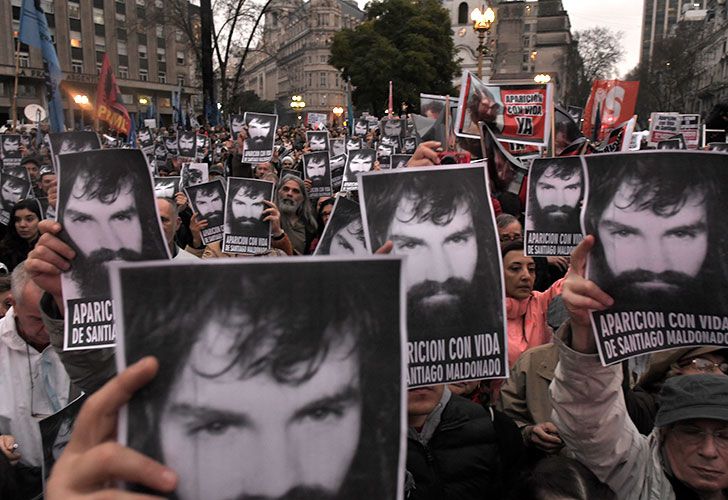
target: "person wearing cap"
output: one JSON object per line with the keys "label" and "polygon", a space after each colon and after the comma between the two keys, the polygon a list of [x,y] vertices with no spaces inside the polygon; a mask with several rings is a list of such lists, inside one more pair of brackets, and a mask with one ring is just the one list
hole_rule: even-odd
{"label": "person wearing cap", "polygon": [[224,180],[224,172],[223,168],[221,164],[215,164],[210,167],[208,172],[209,180],[212,181],[219,179]]}
{"label": "person wearing cap", "polygon": [[590,234],[572,252],[571,266],[563,286],[562,297],[571,317],[562,327],[559,337],[567,338],[564,333],[571,333],[570,341],[559,343],[560,358],[550,390],[553,408],[552,419],[558,428],[561,437],[577,459],[613,489],[620,500],[728,499],[728,377],[712,374],[677,376],[668,379],[663,385],[654,430],[649,436],[642,436],[629,419],[621,389],[622,375],[620,365],[602,366],[598,358],[596,343],[590,327],[589,310],[605,310],[615,302],[593,282],[584,278],[587,256],[596,241]]}

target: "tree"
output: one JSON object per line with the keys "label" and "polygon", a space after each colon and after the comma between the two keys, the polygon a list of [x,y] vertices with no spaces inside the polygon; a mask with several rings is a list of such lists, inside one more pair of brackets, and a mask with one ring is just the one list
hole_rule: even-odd
{"label": "tree", "polygon": [[419,103],[419,92],[446,94],[453,92],[452,78],[459,69],[451,33],[449,16],[438,0],[374,0],[366,5],[366,19],[354,29],[343,29],[334,36],[329,63],[341,71],[344,79],[350,79],[354,87],[352,98],[358,110],[366,110],[378,115],[386,108],[388,96],[388,82],[392,80],[396,102]]}
{"label": "tree", "polygon": [[592,83],[596,80],[609,79],[616,76],[618,63],[624,58],[624,51],[621,44],[623,33],[615,31],[602,27],[595,27],[575,32],[574,43],[568,56],[569,65],[568,67],[572,77],[571,84],[567,96],[568,101],[574,105],[584,106],[589,96]]}

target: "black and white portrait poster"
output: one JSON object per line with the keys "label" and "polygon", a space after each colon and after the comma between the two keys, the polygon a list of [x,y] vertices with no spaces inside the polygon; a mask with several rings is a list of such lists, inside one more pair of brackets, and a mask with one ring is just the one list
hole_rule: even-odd
{"label": "black and white portrait poster", "polygon": [[98,135],[94,132],[86,131],[73,131],[71,132],[51,133],[47,134],[48,141],[50,146],[53,164],[56,169],[58,168],[57,159],[58,155],[75,152],[81,152],[101,149],[101,142]]}
{"label": "black and white portrait poster", "polygon": [[32,182],[29,171],[24,166],[18,165],[9,165],[11,166],[4,165],[2,169],[2,173],[23,179],[30,183]]}
{"label": "black and white portrait poster", "polygon": [[392,255],[406,255],[403,265],[407,293],[408,367],[408,384],[413,387],[482,379],[503,378],[508,376],[503,274],[494,216],[488,190],[484,166],[465,165],[454,167],[428,167],[367,173],[360,176],[359,195],[367,247],[372,252],[388,241],[393,241]]}
{"label": "black and white portrait poster", "polygon": [[207,227],[202,229],[201,234],[202,242],[206,245],[223,239],[224,227],[224,221],[225,187],[221,179],[188,187],[184,189],[186,195],[194,213],[196,213],[199,219],[207,221]]}
{"label": "black and white portrait poster", "polygon": [[294,169],[283,168],[282,170],[281,168],[281,174],[280,178],[282,179],[288,175],[292,175],[299,178],[303,180],[303,174],[301,171]]}
{"label": "black and white portrait poster", "polygon": [[155,166],[157,171],[159,171],[161,167],[165,165],[167,158],[168,154],[165,146],[164,145],[164,141],[159,141],[154,147],[154,160]]}
{"label": "black and white portrait poster", "polygon": [[510,154],[505,148],[503,143],[497,139],[495,135],[488,125],[481,122],[481,149],[486,162],[489,176],[498,192],[507,191],[516,195],[520,194],[525,177],[527,173],[527,169],[522,161]]}
{"label": "black and white portrait poster", "polygon": [[267,252],[271,246],[270,222],[262,220],[266,217],[263,212],[269,207],[264,203],[272,201],[274,186],[272,182],[246,178],[227,178],[227,199],[224,220],[225,227],[222,248],[224,253],[257,254]]}
{"label": "black and white portrait poster", "polygon": [[169,259],[170,253],[164,237],[154,195],[152,178],[143,153],[137,149],[109,149],[58,155],[58,184],[57,219],[64,229],[59,235],[76,253],[71,269],[61,276],[64,304],[64,350],[97,348],[113,346],[115,342],[114,318],[108,274],[109,263],[116,261],[129,261]]}
{"label": "black and white portrait poster", "polygon": [[728,348],[728,264],[725,257],[728,252],[728,231],[725,226],[728,206],[728,156],[719,153],[684,151],[647,151],[633,153],[584,156],[588,187],[582,221],[585,233],[596,235],[596,244],[590,252],[586,275],[615,300],[610,310],[592,312],[591,318],[601,358],[606,365],[628,358],[676,347],[710,345]]}
{"label": "black and white portrait poster", "polygon": [[361,215],[360,205],[344,196],[337,196],[328,222],[324,229],[320,240],[313,255],[355,256],[368,255],[369,253],[366,247]]}
{"label": "black and white portrait poster", "polygon": [[402,154],[406,154],[410,155],[414,154],[417,147],[417,139],[414,135],[409,137],[404,137],[402,141],[402,148],[401,150]]}
{"label": "black and white portrait poster", "polygon": [[401,283],[401,261],[394,257],[336,260],[313,257],[302,261],[298,258],[256,259],[217,259],[192,265],[154,264],[122,265],[115,269],[114,288],[122,316],[116,358],[119,370],[151,354],[160,361],[157,376],[128,402],[119,419],[120,442],[172,468],[179,476],[175,497],[180,500],[257,499],[292,499],[403,500],[406,421],[403,379],[404,299]]}
{"label": "black and white portrait poster", "polygon": [[329,136],[328,131],[306,131],[306,137],[310,151],[312,152],[327,151],[329,150]]}
{"label": "black and white portrait poster", "polygon": [[381,121],[381,127],[380,131],[382,136],[394,136],[403,137],[405,132],[405,124],[403,119],[397,118],[383,118]]}
{"label": "black and white portrait poster", "polygon": [[347,154],[351,151],[355,149],[361,149],[363,146],[363,139],[358,137],[349,137],[346,142],[346,150]]}
{"label": "black and white portrait poster", "polygon": [[38,422],[41,438],[43,454],[43,462],[42,466],[44,487],[53,466],[58,459],[70,440],[74,424],[77,416],[86,398],[84,394],[75,399],[66,406],[54,414],[40,420]]}
{"label": "black and white portrait poster", "polygon": [[196,158],[198,162],[202,160],[206,155],[209,149],[210,140],[208,136],[201,134],[196,134],[196,144],[197,148],[196,153]]}
{"label": "black and white portrait poster", "polygon": [[246,121],[244,115],[230,115],[230,129],[232,136],[233,140],[237,140],[237,136],[240,131],[245,129]]}
{"label": "black and white portrait poster", "polygon": [[[441,95],[424,94],[420,94],[420,115],[430,121],[418,119],[415,127],[422,141],[427,141],[432,140],[437,141],[444,145],[449,143],[447,138],[453,135],[453,126],[455,122],[457,111],[458,98]],[[445,110],[449,107],[449,115]]]}
{"label": "black and white portrait poster", "polygon": [[657,142],[657,146],[656,149],[661,150],[680,150],[685,149],[681,140],[677,138],[673,138],[669,139],[663,140]]}
{"label": "black and white portrait poster", "polygon": [[362,116],[355,122],[354,127],[354,135],[361,138],[367,134],[369,126],[369,123],[366,117]]}
{"label": "black and white portrait poster", "polygon": [[376,159],[376,150],[369,148],[356,149],[349,152],[342,180],[341,191],[352,191],[358,189],[357,174],[371,171],[374,167]]}
{"label": "black and white portrait poster", "polygon": [[580,217],[585,188],[583,169],[581,158],[577,156],[536,159],[532,162],[528,177],[525,234],[525,254],[531,256],[568,256],[582,239]]}
{"label": "black and white portrait poster", "polygon": [[183,189],[192,186],[205,183],[209,181],[209,165],[206,163],[183,163],[180,173],[181,181],[180,185]]}
{"label": "black and white portrait poster", "polygon": [[189,159],[196,159],[197,147],[196,133],[193,131],[179,131],[177,138],[177,146],[178,156]]}
{"label": "black and white portrait poster", "polygon": [[398,136],[382,136],[379,143],[383,145],[393,147],[393,153],[397,153],[401,151],[401,138]]}
{"label": "black and white portrait poster", "polygon": [[248,136],[244,144],[244,150],[241,162],[252,163],[257,163],[270,161],[272,157],[273,153],[275,135],[277,126],[278,116],[274,114],[269,114],[246,112],[244,116]]}
{"label": "black and white portrait poster", "polygon": [[151,129],[146,127],[140,129],[138,133],[137,138],[140,148],[147,156],[151,156],[154,152],[155,138]]}
{"label": "black and white portrait poster", "polygon": [[308,194],[315,198],[323,196],[333,196],[332,187],[329,153],[326,151],[320,151],[318,152],[308,153],[303,155],[305,178],[310,180],[312,184]]}
{"label": "black and white portrait poster", "polygon": [[707,145],[709,151],[720,152],[728,152],[728,143],[724,142],[712,142]]}
{"label": "black and white portrait poster", "polygon": [[703,145],[707,145],[714,142],[719,143],[728,143],[728,133],[723,129],[708,129],[703,126],[702,143]]}
{"label": "black and white portrait poster", "polygon": [[376,158],[379,163],[381,168],[386,169],[390,168],[391,164],[391,157],[394,153],[394,146],[389,146],[382,143],[377,145],[376,154]]}
{"label": "black and white portrait poster", "polygon": [[346,142],[344,137],[338,137],[340,138],[329,139],[329,153],[331,157],[341,155],[346,153]]}
{"label": "black and white portrait poster", "polygon": [[405,168],[412,156],[411,154],[393,154],[391,157],[391,169]]}
{"label": "black and white portrait poster", "polygon": [[181,192],[180,186],[181,178],[177,176],[171,176],[169,177],[154,177],[154,194],[156,198],[162,197],[174,200],[177,193]]}
{"label": "black and white portrait poster", "polygon": [[338,192],[341,188],[342,181],[345,168],[347,160],[347,154],[341,154],[343,155],[332,156],[329,163],[330,165],[330,172],[331,178],[332,188],[334,192]]}
{"label": "black and white portrait poster", "polygon": [[178,156],[178,147],[177,140],[175,136],[168,136],[170,137],[165,137],[163,142],[165,148],[167,152],[167,156],[171,156],[174,157]]}
{"label": "black and white portrait poster", "polygon": [[0,134],[0,152],[2,159],[2,167],[19,165],[22,158],[22,153],[20,148],[21,144],[21,134]]}
{"label": "black and white portrait poster", "polygon": [[[0,175],[0,225],[8,226],[10,219],[10,214],[16,204],[22,200],[29,197],[32,192],[32,187],[26,170],[24,177],[20,177],[14,173],[9,173],[4,168]],[[18,167],[24,169],[24,167]]]}

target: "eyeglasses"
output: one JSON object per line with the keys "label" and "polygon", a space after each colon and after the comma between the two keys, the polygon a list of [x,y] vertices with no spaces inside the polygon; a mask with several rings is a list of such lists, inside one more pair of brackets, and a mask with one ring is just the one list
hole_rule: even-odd
{"label": "eyeglasses", "polygon": [[702,444],[708,436],[712,436],[716,447],[724,451],[728,450],[728,428],[724,428],[716,431],[707,431],[694,426],[677,424],[673,427],[671,431],[679,441],[688,446],[696,446]]}
{"label": "eyeglasses", "polygon": [[712,373],[716,372],[718,370],[724,374],[728,374],[728,362],[716,363],[708,359],[702,358],[694,358],[689,360],[685,360],[678,363],[679,366],[684,368],[688,366],[692,366],[696,370],[701,372]]}
{"label": "eyeglasses", "polygon": [[506,242],[520,240],[523,236],[519,233],[511,233],[507,234],[501,234],[499,237],[501,242]]}

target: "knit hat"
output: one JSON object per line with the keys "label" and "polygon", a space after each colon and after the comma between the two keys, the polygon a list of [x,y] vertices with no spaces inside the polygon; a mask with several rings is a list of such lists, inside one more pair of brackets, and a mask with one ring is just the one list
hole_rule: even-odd
{"label": "knit hat", "polygon": [[660,395],[660,408],[656,416],[655,427],[663,427],[679,421],[694,419],[704,419],[719,420],[728,422],[728,377],[723,375],[683,375],[670,378],[664,383]]}

